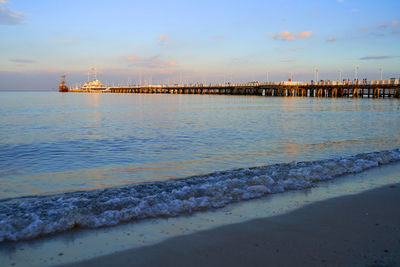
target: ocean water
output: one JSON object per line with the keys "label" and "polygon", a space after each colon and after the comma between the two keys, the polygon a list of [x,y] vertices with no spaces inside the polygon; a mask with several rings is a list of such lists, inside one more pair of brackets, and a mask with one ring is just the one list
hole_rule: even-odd
{"label": "ocean water", "polygon": [[173,216],[196,211],[222,207],[230,203],[260,197],[267,194],[316,186],[318,182],[350,173],[357,173],[370,168],[400,160],[400,101],[396,99],[344,99],[182,95],[81,94],[50,92],[0,92],[0,241],[20,240],[79,227],[87,228],[112,225],[143,218]]}

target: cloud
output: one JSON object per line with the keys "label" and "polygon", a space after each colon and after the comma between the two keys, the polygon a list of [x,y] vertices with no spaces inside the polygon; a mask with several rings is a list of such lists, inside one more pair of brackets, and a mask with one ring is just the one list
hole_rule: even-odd
{"label": "cloud", "polygon": [[212,39],[225,39],[227,36],[224,34],[221,34],[217,35],[211,36]]}
{"label": "cloud", "polygon": [[[66,72],[65,69],[55,69],[49,68],[47,69],[39,69],[32,71],[29,72],[33,74],[46,73],[64,73]],[[74,73],[74,72],[78,73],[80,72],[84,74],[87,74],[87,70],[78,71],[70,70],[69,69],[68,73]]]}
{"label": "cloud", "polygon": [[0,0],[0,3],[3,4],[8,4],[10,3],[6,0]]}
{"label": "cloud", "polygon": [[289,63],[294,62],[297,60],[289,59],[287,60],[280,60],[280,62],[285,63]]}
{"label": "cloud", "polygon": [[395,26],[399,24],[399,21],[397,20],[393,20],[389,23],[382,23],[378,25],[378,28],[386,28],[390,26]]}
{"label": "cloud", "polygon": [[337,37],[335,36],[331,37],[330,37],[325,41],[329,42],[333,42],[337,41]]}
{"label": "cloud", "polygon": [[298,38],[310,38],[311,36],[312,31],[304,31],[306,32],[302,32],[297,35]]}
{"label": "cloud", "polygon": [[167,66],[168,66],[172,67],[177,65],[178,63],[178,62],[174,60],[170,60],[167,64]]}
{"label": "cloud", "polygon": [[29,59],[17,58],[13,59],[12,59],[9,61],[16,63],[31,64],[38,63],[38,61]]}
{"label": "cloud", "polygon": [[169,39],[169,35],[162,35],[162,34],[158,36],[157,39],[158,40],[165,41]]}
{"label": "cloud", "polygon": [[[18,12],[14,12],[8,8],[6,7],[0,6],[0,25],[13,25],[26,24],[26,23],[23,19],[24,16],[23,13]],[[4,0],[0,3],[5,4],[9,3],[8,2]]]}
{"label": "cloud", "polygon": [[365,32],[369,30],[369,28],[370,27],[366,26],[362,28],[361,31],[361,32]]}
{"label": "cloud", "polygon": [[157,68],[167,68],[174,67],[178,65],[178,63],[176,60],[172,60],[166,61],[162,60],[159,55],[149,57],[145,57],[145,58],[133,55],[133,56],[122,57],[124,60],[130,62],[129,67],[135,67],[133,66],[144,68],[152,68],[150,69]]}
{"label": "cloud", "polygon": [[395,58],[392,56],[380,56],[370,55],[372,56],[361,57],[360,60],[379,60],[388,59]]}
{"label": "cloud", "polygon": [[168,41],[170,37],[169,35],[161,34],[157,36],[156,40],[158,40],[160,45],[163,46],[167,45],[167,41]]}
{"label": "cloud", "polygon": [[383,37],[384,35],[385,34],[380,32],[377,32],[373,33],[373,35],[379,37]]}
{"label": "cloud", "polygon": [[290,33],[288,30],[280,32],[277,34],[269,34],[268,36],[276,40],[287,41],[292,41],[296,39],[297,38],[310,38],[311,36],[312,31],[307,31],[296,34],[294,33]]}
{"label": "cloud", "polygon": [[134,61],[139,60],[139,57],[137,56],[129,56],[125,58],[129,61]]}
{"label": "cloud", "polygon": [[284,41],[295,40],[296,37],[288,31],[283,31],[277,34],[269,34],[269,38],[270,37],[276,40],[280,40]]}
{"label": "cloud", "polygon": [[393,34],[400,34],[400,28],[396,29],[393,31]]}
{"label": "cloud", "polygon": [[336,0],[340,3],[343,3],[345,1],[343,0]]}

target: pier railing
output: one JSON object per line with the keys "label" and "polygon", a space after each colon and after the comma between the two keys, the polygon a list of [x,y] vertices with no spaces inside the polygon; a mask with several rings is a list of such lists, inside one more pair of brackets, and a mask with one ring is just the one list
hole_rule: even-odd
{"label": "pier railing", "polygon": [[400,98],[400,83],[398,79],[391,80],[374,80],[369,82],[361,81],[356,81],[352,82],[348,81],[341,82],[321,81],[313,83],[297,82],[260,82],[212,84],[184,84],[162,85],[136,85],[114,86],[106,86],[99,88],[84,88],[68,89],[69,92],[111,93],[161,94],[210,94],[233,95],[248,95],[271,96],[291,96],[314,97],[366,97],[383,98],[387,97]]}

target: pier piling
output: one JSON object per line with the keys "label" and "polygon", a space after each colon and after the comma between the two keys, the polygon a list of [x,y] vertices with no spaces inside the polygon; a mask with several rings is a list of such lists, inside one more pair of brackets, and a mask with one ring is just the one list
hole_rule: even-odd
{"label": "pier piling", "polygon": [[145,85],[109,87],[105,86],[98,88],[76,88],[74,89],[68,88],[68,92],[103,93],[119,93],[142,94],[174,94],[225,95],[247,95],[271,97],[330,97],[334,98],[343,97],[362,98],[365,96],[369,98],[400,98],[400,82],[393,83],[355,84],[287,84],[285,82],[275,83],[267,83],[222,84],[212,84],[206,85],[202,84],[180,85]]}

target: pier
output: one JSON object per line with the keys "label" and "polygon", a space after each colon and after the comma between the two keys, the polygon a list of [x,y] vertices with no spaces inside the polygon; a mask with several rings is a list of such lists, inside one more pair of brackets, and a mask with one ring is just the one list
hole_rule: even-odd
{"label": "pier", "polygon": [[142,94],[187,94],[210,95],[242,95],[265,96],[278,96],[283,97],[287,96],[308,97],[346,97],[361,98],[365,97],[370,98],[400,98],[400,84],[399,80],[392,79],[392,80],[375,81],[359,83],[360,82],[350,83],[324,82],[313,83],[291,82],[264,82],[238,83],[232,84],[228,83],[224,84],[186,84],[164,85],[139,85],[117,86],[100,86],[92,87],[88,86],[80,88],[68,89],[68,92],[103,93],[119,93]]}

